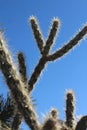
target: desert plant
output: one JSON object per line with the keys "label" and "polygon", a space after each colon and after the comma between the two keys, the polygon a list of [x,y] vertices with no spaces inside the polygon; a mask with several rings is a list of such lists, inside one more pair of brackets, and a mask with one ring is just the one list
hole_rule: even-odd
{"label": "desert plant", "polygon": [[[73,122],[74,120],[74,113],[73,115],[74,109],[74,107],[73,100],[74,102],[73,93],[69,91],[67,94],[66,99],[66,121],[60,121],[58,117],[57,116],[57,111],[56,109],[52,109],[50,113],[48,115],[45,121],[42,123],[38,120],[36,112],[34,109],[33,104],[31,99],[31,95],[32,91],[34,88],[35,84],[37,81],[42,71],[45,67],[47,63],[52,61],[52,62],[60,58],[70,51],[72,48],[78,44],[79,44],[80,40],[84,38],[84,37],[87,33],[87,25],[86,25],[76,34],[74,38],[73,38],[66,44],[61,48],[57,50],[53,53],[51,55],[50,51],[54,42],[56,35],[60,25],[60,22],[58,18],[53,19],[51,27],[50,32],[46,41],[43,38],[37,21],[35,17],[31,17],[30,20],[31,25],[34,36],[36,40],[37,45],[40,51],[41,57],[38,61],[38,63],[35,68],[30,78],[28,80],[26,73],[26,65],[24,56],[22,52],[20,52],[18,53],[19,73],[16,69],[11,57],[9,50],[7,49],[6,42],[3,37],[2,33],[0,33],[0,68],[5,78],[7,84],[10,90],[12,97],[15,101],[17,108],[16,114],[13,120],[12,128],[10,129],[14,130],[18,130],[19,128],[19,126],[23,118],[31,130],[63,130],[72,129],[79,130],[79,126],[82,125],[86,124],[86,119],[85,117],[81,117],[83,118],[78,122],[76,126],[75,126]],[[85,127],[82,129],[84,130],[87,128]]]}

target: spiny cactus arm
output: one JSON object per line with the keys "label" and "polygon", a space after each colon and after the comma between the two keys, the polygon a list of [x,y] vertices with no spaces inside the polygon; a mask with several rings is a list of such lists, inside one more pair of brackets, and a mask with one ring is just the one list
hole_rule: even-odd
{"label": "spiny cactus arm", "polygon": [[73,91],[69,90],[66,95],[66,123],[67,127],[71,128],[72,130],[74,125],[74,123],[73,125],[74,117],[74,103],[75,105],[74,100],[74,95]]}
{"label": "spiny cactus arm", "polygon": [[40,29],[37,21],[35,17],[30,17],[30,21],[32,29],[36,42],[41,54],[42,54],[43,50],[44,42]]}
{"label": "spiny cactus arm", "polygon": [[47,57],[41,57],[41,58],[35,68],[34,71],[31,76],[28,82],[28,89],[30,93],[33,89],[34,87],[34,85],[37,81],[40,75],[42,70],[43,70],[45,66],[47,61],[46,58]]}
{"label": "spiny cactus arm", "polygon": [[[18,56],[18,59],[19,71],[21,79],[25,84],[27,84],[27,78],[26,69],[26,65],[24,56],[22,52],[19,52],[17,56]],[[12,126],[12,130],[18,130],[20,125],[23,118],[23,117],[19,111],[17,110],[16,114],[14,118]],[[28,89],[27,87],[26,89]],[[26,85],[26,86],[27,86],[28,85]]]}
{"label": "spiny cactus arm", "polygon": [[55,18],[54,17],[52,24],[50,31],[50,32],[46,41],[46,43],[44,47],[43,54],[44,56],[48,55],[49,52],[52,47],[53,44],[56,37],[56,35],[60,25],[60,23],[59,19]]}
{"label": "spiny cactus arm", "polygon": [[79,44],[79,43],[87,33],[87,25],[85,25],[83,29],[79,32],[78,33],[75,37],[66,44],[61,48],[56,51],[55,53],[48,56],[48,61],[53,61],[57,59],[62,57],[63,56],[68,52],[75,46],[78,44]]}
{"label": "spiny cactus arm", "polygon": [[76,126],[75,130],[86,130],[87,128],[87,116],[83,116],[78,122]]}
{"label": "spiny cactus arm", "polygon": [[4,41],[2,36],[0,36],[0,68],[6,80],[6,82],[17,104],[18,108],[19,112],[20,111],[29,127],[33,130],[39,130],[39,127],[37,117],[35,112],[32,106],[32,104],[26,90],[25,89],[25,83],[24,85],[17,73],[13,63],[12,62],[10,55],[5,45],[5,41]]}
{"label": "spiny cactus arm", "polygon": [[24,56],[22,52],[19,52],[18,54],[18,58],[19,68],[19,72],[22,80],[25,84],[27,82],[27,78],[26,69],[26,65]]}

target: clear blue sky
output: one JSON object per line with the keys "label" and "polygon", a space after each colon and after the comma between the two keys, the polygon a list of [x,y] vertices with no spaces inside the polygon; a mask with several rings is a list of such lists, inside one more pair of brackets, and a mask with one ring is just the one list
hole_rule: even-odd
{"label": "clear blue sky", "polygon": [[[2,23],[1,27],[5,29],[5,36],[8,42],[8,45],[10,49],[13,53],[13,55],[16,59],[16,53],[21,50],[24,52],[26,59],[27,65],[28,77],[30,76],[32,72],[40,57],[39,51],[33,36],[29,22],[29,17],[33,15],[37,17],[41,29],[44,37],[46,40],[49,30],[50,24],[52,20],[54,17],[58,17],[60,19],[61,23],[60,31],[52,51],[54,51],[58,48],[59,48],[77,33],[80,27],[81,29],[83,26],[87,21],[87,0],[66,0],[68,1],[62,0],[42,0],[44,1],[38,0],[0,0],[0,23]],[[67,55],[59,60],[53,63],[49,63],[45,69],[35,88],[33,92],[33,98],[36,99],[36,109],[39,115],[39,118],[42,118],[42,113],[46,113],[50,108],[54,107],[58,108],[60,114],[60,118],[64,119],[65,117],[64,109],[65,105],[65,93],[67,89],[71,89],[75,91],[76,97],[76,114],[74,115],[86,115],[87,113],[87,104],[86,100],[87,96],[87,59],[86,61],[87,53],[87,38],[81,42],[80,46],[78,46],[72,51]],[[0,79],[0,93],[6,94],[7,88],[4,84],[3,76],[1,74]],[[28,130],[28,128],[25,129]]]}

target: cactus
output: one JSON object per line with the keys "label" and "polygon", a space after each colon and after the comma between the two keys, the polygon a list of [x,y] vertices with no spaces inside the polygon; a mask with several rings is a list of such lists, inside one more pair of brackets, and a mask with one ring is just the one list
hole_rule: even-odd
{"label": "cactus", "polygon": [[[40,122],[37,117],[36,110],[35,112],[31,97],[32,90],[35,88],[35,84],[40,76],[41,73],[45,67],[48,62],[52,61],[52,62],[60,58],[70,51],[73,47],[80,43],[81,39],[83,39],[87,33],[87,25],[86,25],[76,34],[74,38],[73,38],[66,44],[62,47],[51,54],[50,51],[51,49],[57,34],[58,30],[60,26],[60,20],[56,18],[54,19],[53,19],[50,31],[48,37],[46,41],[43,39],[41,31],[37,21],[35,17],[31,17],[30,20],[31,25],[34,36],[36,40],[37,45],[41,55],[41,57],[38,61],[38,63],[35,68],[29,79],[27,78],[26,67],[25,59],[23,53],[21,52],[18,53],[18,65],[19,65],[18,69],[19,71],[18,72],[12,60],[12,59],[11,55],[8,49],[2,33],[0,33],[0,69],[2,72],[5,78],[7,84],[12,96],[11,96],[14,101],[16,105],[16,111],[15,116],[14,116],[12,125],[10,129],[13,130],[18,130],[22,120],[24,118],[25,121],[31,130],[79,130],[80,126],[82,129],[83,130],[85,130],[87,126],[86,125],[87,118],[86,116],[82,117],[82,119],[74,125],[74,107],[73,100],[74,102],[73,93],[70,91],[68,91],[66,97],[66,121],[63,121],[59,119],[57,110],[56,109],[52,109],[50,113],[46,118],[44,122]],[[84,125],[86,127],[81,127]],[[0,121],[1,123],[2,121],[2,120]]]}

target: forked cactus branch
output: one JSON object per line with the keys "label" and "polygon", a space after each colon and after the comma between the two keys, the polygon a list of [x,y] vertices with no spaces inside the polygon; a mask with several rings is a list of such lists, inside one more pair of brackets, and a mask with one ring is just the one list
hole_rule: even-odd
{"label": "forked cactus branch", "polygon": [[[84,39],[83,38],[87,33],[87,25],[84,26],[82,30],[78,32],[76,36],[65,45],[61,48],[57,50],[57,51],[52,54],[49,54],[50,49],[52,45],[54,42],[55,37],[60,23],[58,19],[54,19],[53,24],[51,28],[50,34],[49,35],[45,44],[45,46],[42,45],[44,45],[43,41],[44,40],[39,40],[40,38],[42,39],[41,37],[41,33],[39,29],[38,24],[36,23],[36,19],[33,17],[31,17],[30,22],[32,23],[32,27],[34,34],[34,35],[37,40],[36,40],[40,47],[38,48],[43,48],[40,50],[44,50],[42,52],[42,56],[39,61],[34,70],[28,82],[29,90],[30,91],[32,91],[36,82],[37,81],[39,77],[47,62],[56,60],[60,58],[67,53],[75,46],[78,44],[79,44],[80,40]],[[37,27],[38,29],[37,29],[33,27]],[[37,35],[38,33],[38,37],[36,37]],[[41,41],[43,42],[40,42]]]}

